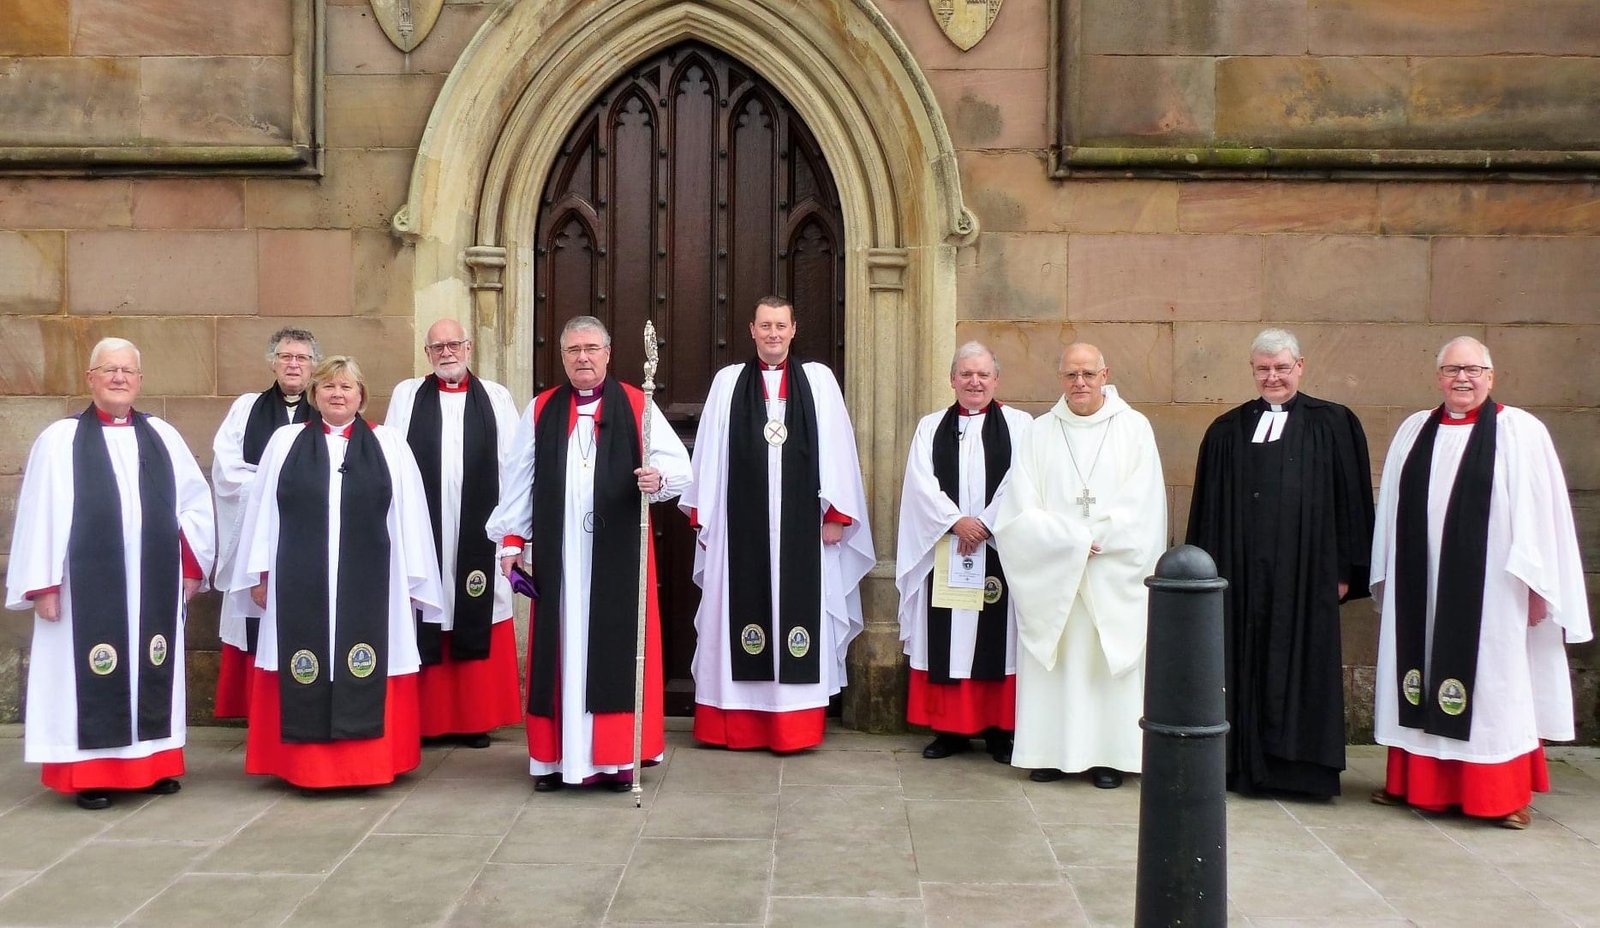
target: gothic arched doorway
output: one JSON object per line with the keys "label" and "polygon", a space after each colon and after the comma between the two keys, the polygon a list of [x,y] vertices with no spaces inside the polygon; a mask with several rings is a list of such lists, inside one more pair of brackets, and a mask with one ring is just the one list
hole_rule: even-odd
{"label": "gothic arched doorway", "polygon": [[[635,65],[593,100],[572,126],[547,176],[538,211],[533,272],[535,285],[533,381],[536,392],[561,381],[558,332],[574,315],[595,315],[613,332],[612,372],[637,383],[644,359],[643,325],[653,319],[661,342],[657,402],[687,444],[691,443],[704,397],[716,370],[753,353],[746,326],[756,299],[773,292],[794,300],[798,325],[795,353],[827,363],[844,379],[844,223],[835,184],[812,133],[777,90],[736,58],[690,41],[658,53]],[[669,712],[686,713],[692,706],[693,618],[700,594],[690,578],[694,540],[686,520],[671,503],[654,509]]]}

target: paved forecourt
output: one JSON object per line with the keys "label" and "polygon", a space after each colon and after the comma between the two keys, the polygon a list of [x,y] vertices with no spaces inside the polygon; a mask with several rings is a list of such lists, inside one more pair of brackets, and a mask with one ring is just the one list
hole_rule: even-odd
{"label": "paved forecourt", "polygon": [[[668,762],[647,772],[643,811],[628,795],[577,789],[534,795],[519,730],[503,730],[490,749],[427,748],[422,768],[393,786],[356,796],[311,799],[276,781],[242,774],[242,730],[192,729],[185,789],[174,797],[125,797],[107,812],[89,813],[39,787],[36,768],[22,764],[19,726],[0,727],[0,926],[110,925],[193,926],[473,926],[708,924],[822,926],[1124,926],[1132,923],[1139,781],[1105,792],[1077,778],[1041,785],[977,752],[934,762],[918,756],[923,738],[832,732],[821,749],[786,758],[695,748],[684,730],[669,732]],[[1365,796],[1382,781],[1382,749],[1353,747],[1342,798],[1328,803],[1231,798],[1229,805],[1230,926],[1600,926],[1600,748],[1552,748],[1552,793],[1537,798],[1533,826],[1520,834],[1479,822],[1370,805]]]}

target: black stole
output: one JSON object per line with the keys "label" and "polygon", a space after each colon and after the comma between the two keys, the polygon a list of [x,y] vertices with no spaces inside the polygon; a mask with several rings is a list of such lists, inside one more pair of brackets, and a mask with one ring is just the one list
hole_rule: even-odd
{"label": "black stole", "polygon": [[[463,425],[463,475],[454,576],[455,598],[451,651],[452,660],[480,660],[488,658],[493,612],[497,546],[483,530],[499,496],[497,424],[488,394],[479,379],[468,372]],[[417,390],[407,436],[423,480],[432,526],[436,555],[442,559],[441,527],[442,417],[438,376],[429,374]],[[423,622],[418,611],[416,623],[418,644],[423,665],[441,663],[441,625]]]}
{"label": "black stole", "polygon": [[787,364],[786,440],[781,447],[779,554],[782,575],[777,613],[782,639],[774,637],[771,580],[779,565],[771,563],[769,529],[768,445],[763,432],[769,417],[759,361],[746,361],[731,395],[727,466],[728,572],[728,616],[732,679],[738,681],[772,681],[775,675],[768,646],[778,642],[778,683],[815,683],[820,681],[821,546],[820,483],[818,428],[814,400],[801,361],[791,355]]}
{"label": "black stole", "polygon": [[[276,491],[280,528],[272,579],[275,584],[282,740],[303,743],[383,737],[387,686],[390,535],[387,520],[394,489],[383,448],[364,419],[353,420],[342,473],[336,611],[329,617],[329,573],[326,554],[329,532],[329,452],[322,424],[312,424],[295,437],[282,466]],[[330,620],[334,626],[333,654],[327,653]]]}
{"label": "black stole", "polygon": [[592,525],[564,525],[569,438],[572,429],[574,389],[567,384],[549,391],[540,405],[534,431],[535,453],[532,559],[541,594],[535,602],[531,632],[528,713],[543,718],[555,718],[559,680],[564,538],[568,531],[593,533],[588,617],[586,707],[590,713],[632,712],[640,546],[638,542],[639,491],[633,471],[641,465],[639,422],[628,394],[615,378],[607,377],[601,387],[601,406],[596,422]]}
{"label": "black stole", "polygon": [[[998,598],[989,603],[987,581],[985,603],[979,615],[974,654],[970,675],[973,680],[1003,680],[1005,676],[1006,634],[1009,599],[1009,589],[998,552],[992,548],[985,554],[989,577],[998,582]],[[960,499],[959,448],[960,405],[950,406],[934,433],[932,447],[932,466],[941,490],[958,507]],[[1012,449],[1009,430],[998,402],[990,401],[981,433],[984,446],[985,476],[985,503],[990,502],[1011,464]],[[929,605],[928,614],[929,643],[928,657],[930,682],[948,684],[956,681],[950,676],[951,609]]]}
{"label": "black stole", "polygon": [[[275,381],[269,389],[261,392],[252,406],[247,419],[242,444],[242,457],[249,464],[258,465],[267,443],[277,428],[290,424],[289,407],[279,384]],[[302,394],[301,402],[306,408],[306,421],[319,421],[320,417]]]}
{"label": "black stole", "polygon": [[[292,423],[289,417],[290,407],[285,401],[281,387],[275,380],[272,386],[258,395],[247,417],[241,450],[243,460],[253,466],[258,466],[267,443],[278,428]],[[246,626],[246,653],[255,654],[261,616],[248,613],[245,618]],[[299,405],[305,406],[305,419],[300,420],[307,423],[320,422],[320,415],[303,395]],[[252,601],[250,608],[255,609]]]}
{"label": "black stole", "polygon": [[1490,508],[1496,451],[1497,411],[1492,396],[1480,406],[1449,496],[1443,527],[1431,651],[1427,639],[1428,500],[1435,440],[1444,412],[1443,406],[1433,411],[1418,434],[1402,468],[1398,494],[1396,528],[1395,623],[1399,724],[1461,741],[1470,738],[1475,674],[1479,649]]}
{"label": "black stole", "polygon": [[[180,606],[180,548],[174,468],[166,446],[142,413],[129,412],[138,447],[138,491],[141,511],[139,625],[137,642],[130,648],[124,539],[119,489],[97,409],[92,404],[78,416],[72,455],[74,499],[67,553],[67,573],[71,590],[74,660],[79,749],[88,750],[117,747],[170,737],[175,657]],[[136,736],[129,708],[131,680],[129,661],[140,661]]]}

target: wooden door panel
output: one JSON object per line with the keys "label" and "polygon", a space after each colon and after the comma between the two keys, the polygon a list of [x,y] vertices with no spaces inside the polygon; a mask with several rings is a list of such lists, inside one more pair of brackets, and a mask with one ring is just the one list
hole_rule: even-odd
{"label": "wooden door panel", "polygon": [[[809,130],[770,84],[728,54],[688,42],[639,63],[597,98],[575,122],[547,179],[536,230],[534,381],[539,391],[563,381],[557,338],[562,325],[579,314],[599,317],[613,333],[611,372],[630,383],[640,381],[644,350],[640,334],[647,319],[654,321],[661,344],[656,401],[686,443],[691,444],[709,382],[719,368],[754,354],[747,327],[756,299],[775,292],[794,301],[799,322],[796,355],[825,362],[843,374],[843,221],[833,180]],[[695,538],[673,503],[653,507],[666,665],[668,712],[692,711],[693,617],[700,595],[691,578]]]}

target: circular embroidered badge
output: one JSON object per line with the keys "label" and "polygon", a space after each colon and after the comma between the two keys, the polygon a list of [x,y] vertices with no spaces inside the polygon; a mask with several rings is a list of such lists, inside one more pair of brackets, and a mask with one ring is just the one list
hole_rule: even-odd
{"label": "circular embroidered badge", "polygon": [[295,652],[289,662],[291,676],[296,682],[307,685],[316,681],[319,675],[320,669],[318,660],[315,654],[305,648]]}
{"label": "circular embroidered badge", "polygon": [[108,643],[100,643],[90,647],[88,655],[88,662],[91,670],[97,675],[107,675],[113,672],[118,664],[118,655],[116,649]]}
{"label": "circular embroidered badge", "polygon": [[763,430],[763,435],[768,444],[777,447],[782,446],[787,440],[787,429],[785,424],[781,421],[774,419],[766,423]]}
{"label": "circular embroidered badge", "polygon": [[364,679],[372,674],[376,666],[376,654],[372,646],[366,643],[357,643],[351,648],[347,657],[347,666],[351,674],[359,679]]}
{"label": "circular embroidered badge", "polygon": [[1422,680],[1420,670],[1411,668],[1404,676],[1402,684],[1403,694],[1406,700],[1414,706],[1421,706],[1423,694]]}
{"label": "circular embroidered badge", "polygon": [[810,652],[811,640],[808,632],[804,627],[796,626],[790,630],[786,640],[789,653],[796,658],[803,658]]}
{"label": "circular embroidered badge", "polygon": [[994,576],[987,576],[984,583],[983,594],[983,600],[986,605],[994,605],[1000,600],[1004,591],[1000,579]]}
{"label": "circular embroidered badge", "polygon": [[1466,687],[1459,679],[1450,678],[1443,681],[1440,685],[1438,697],[1440,708],[1448,715],[1457,716],[1463,713],[1467,706],[1468,699]]}
{"label": "circular embroidered badge", "polygon": [[764,629],[753,623],[743,627],[740,636],[741,645],[748,654],[759,655],[764,651],[766,644],[766,635]]}
{"label": "circular embroidered badge", "polygon": [[169,651],[167,639],[162,634],[157,634],[152,637],[149,646],[149,658],[152,666],[159,667],[164,664],[168,656]]}
{"label": "circular embroidered badge", "polygon": [[469,596],[475,598],[481,597],[488,588],[488,581],[485,572],[481,570],[473,570],[468,575],[465,582],[465,589]]}

